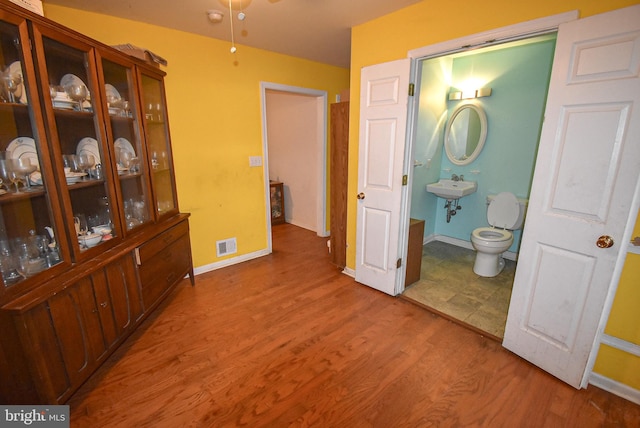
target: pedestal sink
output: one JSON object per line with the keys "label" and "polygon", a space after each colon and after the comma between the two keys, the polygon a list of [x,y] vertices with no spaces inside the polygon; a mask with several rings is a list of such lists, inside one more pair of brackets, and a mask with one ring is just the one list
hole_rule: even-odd
{"label": "pedestal sink", "polygon": [[473,181],[458,181],[447,179],[440,179],[438,182],[426,185],[426,191],[434,194],[439,197],[449,200],[458,199],[462,197],[476,192],[477,188],[477,182]]}

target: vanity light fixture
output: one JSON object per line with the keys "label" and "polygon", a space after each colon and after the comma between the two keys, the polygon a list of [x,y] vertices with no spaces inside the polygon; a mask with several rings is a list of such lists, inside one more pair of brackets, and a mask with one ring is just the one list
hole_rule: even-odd
{"label": "vanity light fixture", "polygon": [[448,98],[450,100],[457,100],[478,98],[483,97],[490,96],[492,92],[492,88],[481,88],[479,89],[468,90],[462,91],[458,91],[450,92]]}

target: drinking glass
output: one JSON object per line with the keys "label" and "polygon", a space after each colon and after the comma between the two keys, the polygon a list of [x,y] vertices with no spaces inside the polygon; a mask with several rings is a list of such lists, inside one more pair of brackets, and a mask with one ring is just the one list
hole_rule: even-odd
{"label": "drinking glass", "polygon": [[77,172],[79,168],[78,167],[77,156],[73,154],[69,154],[71,155],[63,155],[63,161],[65,169],[66,171],[67,167],[69,172]]}
{"label": "drinking glass", "polygon": [[120,165],[126,169],[129,170],[131,166],[131,161],[133,157],[132,153],[126,150],[121,150],[120,153]]}
{"label": "drinking glass", "polygon": [[33,172],[37,170],[37,165],[33,164],[30,158],[23,158],[15,159],[11,160],[14,166],[10,167],[16,172],[14,173],[21,175],[21,177],[24,177],[24,180],[20,179],[20,181],[23,181],[27,188],[27,190],[30,190],[31,186],[30,184],[29,175]]}
{"label": "drinking glass", "polygon": [[10,72],[8,67],[0,76],[1,81],[4,87],[8,91],[9,102],[14,103],[15,101],[15,94],[19,87],[22,81],[22,78],[19,74]]}
{"label": "drinking glass", "polygon": [[70,98],[74,101],[78,102],[79,104],[80,111],[84,111],[83,103],[87,99],[88,95],[88,90],[84,84],[72,84],[68,85],[64,88]]}
{"label": "drinking glass", "polygon": [[77,235],[81,236],[82,235],[86,235],[88,231],[88,224],[86,218],[84,214],[76,214],[74,218],[74,222]]}
{"label": "drinking glass", "polygon": [[84,154],[80,155],[77,155],[76,160],[77,158],[77,166],[80,171],[85,172],[89,174],[90,170],[95,164],[95,159],[94,155]]}
{"label": "drinking glass", "polygon": [[10,176],[10,171],[8,163],[6,159],[0,159],[0,186],[5,186],[8,192],[10,189],[10,185],[11,181]]}

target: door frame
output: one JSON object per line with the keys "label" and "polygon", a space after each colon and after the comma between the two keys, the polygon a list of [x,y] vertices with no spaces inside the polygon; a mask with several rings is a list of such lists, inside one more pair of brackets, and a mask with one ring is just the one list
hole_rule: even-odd
{"label": "door frame", "polygon": [[[415,93],[419,94],[419,64],[422,60],[450,55],[479,48],[502,44],[506,42],[524,39],[557,31],[560,24],[579,19],[579,12],[576,10],[567,12],[520,23],[435,44],[408,51],[408,56],[411,60],[410,77],[409,81],[415,83]],[[411,189],[413,184],[413,169],[410,164],[415,150],[414,143],[419,106],[414,97],[410,97],[410,101],[408,114],[407,139],[405,150],[405,173],[408,177],[407,189]],[[408,190],[403,200],[400,229],[400,257],[406,261],[408,238],[409,215],[411,204],[411,192]],[[404,282],[405,272],[402,271],[402,280],[397,282],[396,290],[400,295],[404,290]]]}
{"label": "door frame", "polygon": [[321,115],[318,126],[319,132],[315,142],[317,157],[316,161],[317,169],[316,226],[316,234],[321,237],[325,237],[329,235],[326,218],[327,208],[327,159],[328,93],[325,91],[268,82],[260,82],[262,133],[263,171],[265,202],[265,216],[267,228],[267,252],[272,253],[271,214],[269,205],[270,197],[268,158],[267,108],[266,97],[267,90],[306,96],[315,97],[321,105]]}
{"label": "door frame", "polygon": [[[578,11],[572,11],[566,13],[555,15],[502,28],[412,50],[407,55],[412,59],[410,82],[418,82],[419,61],[430,58],[443,56],[476,48],[483,47],[557,31],[560,24],[579,19]],[[600,315],[599,325],[580,386],[584,388],[589,382],[589,377],[596,359],[598,347],[604,331],[613,301],[626,255],[626,251],[622,249],[619,253],[612,275],[612,279],[608,287],[607,297]],[[639,177],[629,212],[623,239],[623,243],[629,240],[635,224],[635,214],[640,206],[640,177]],[[414,149],[413,135],[408,133],[407,153],[412,153]],[[412,169],[408,169],[410,184],[412,181]],[[414,102],[411,108],[417,113],[417,103]],[[415,113],[409,116],[414,122],[417,116]],[[405,247],[409,236],[404,235]],[[416,123],[411,123],[411,128],[415,127]],[[411,193],[407,196],[410,200]],[[408,200],[408,206],[412,203]],[[417,93],[419,88],[415,87]]]}

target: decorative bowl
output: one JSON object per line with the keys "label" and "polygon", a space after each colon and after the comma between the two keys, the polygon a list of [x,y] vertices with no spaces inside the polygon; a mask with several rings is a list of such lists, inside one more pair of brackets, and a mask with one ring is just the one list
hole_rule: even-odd
{"label": "decorative bowl", "polygon": [[79,243],[86,247],[90,248],[96,246],[102,239],[102,235],[97,233],[92,233],[94,234],[90,234],[78,236]]}

